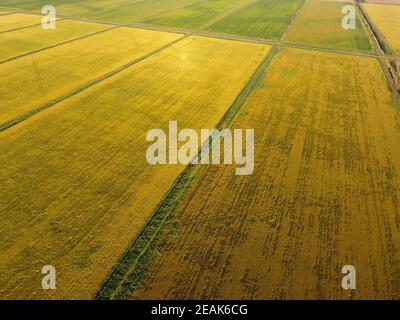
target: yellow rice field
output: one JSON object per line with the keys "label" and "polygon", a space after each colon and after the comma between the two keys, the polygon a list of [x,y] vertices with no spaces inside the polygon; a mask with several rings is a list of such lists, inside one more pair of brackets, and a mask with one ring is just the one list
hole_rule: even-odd
{"label": "yellow rice field", "polygon": [[386,39],[391,47],[396,50],[400,54],[400,5],[396,5],[376,4],[369,3],[363,5],[366,10],[372,21],[378,29],[383,35]]}
{"label": "yellow rice field", "polygon": [[117,28],[96,35],[23,57],[0,65],[0,95],[2,99],[2,106],[0,110],[0,125],[5,123],[58,97],[64,95],[88,81],[96,78],[108,72],[167,44],[183,36],[178,34],[128,28]]}
{"label": "yellow rice field", "polygon": [[[213,128],[233,102],[269,50],[268,46],[209,38],[189,37],[153,56],[1,133],[0,171],[2,194],[0,201],[0,298],[92,298],[99,286],[182,170],[184,165],[151,166],[146,160],[146,131],[155,128],[166,128],[170,119],[177,120],[180,128]],[[40,269],[48,262],[57,267],[57,290],[42,290]]]}
{"label": "yellow rice field", "polygon": [[52,29],[46,30],[39,26],[32,27],[28,29],[18,30],[5,33],[0,33],[0,62],[13,57],[30,52],[31,51],[47,47],[65,41],[111,27],[100,24],[66,20],[56,22],[56,29]]}
{"label": "yellow rice field", "polygon": [[[400,235],[399,231],[400,175],[400,117],[394,106],[387,83],[378,61],[372,58],[340,55],[295,49],[284,49],[276,55],[268,67],[266,76],[249,97],[231,124],[231,128],[255,128],[255,170],[252,176],[235,176],[234,167],[225,165],[202,167],[195,173],[193,182],[181,201],[174,223],[174,231],[163,248],[154,255],[144,286],[132,293],[132,298],[149,299],[400,299]],[[357,268],[357,290],[351,292],[341,289],[342,267],[348,263]]]}
{"label": "yellow rice field", "polygon": [[38,15],[24,14],[16,13],[12,13],[14,14],[4,15],[0,16],[0,32],[2,32],[15,29],[32,25],[36,25],[41,23],[42,19],[42,16]]}

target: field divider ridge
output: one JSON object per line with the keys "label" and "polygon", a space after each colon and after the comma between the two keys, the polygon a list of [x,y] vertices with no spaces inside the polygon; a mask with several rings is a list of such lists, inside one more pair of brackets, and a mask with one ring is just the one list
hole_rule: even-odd
{"label": "field divider ridge", "polygon": [[110,78],[115,75],[140,62],[158,53],[184,39],[188,36],[184,34],[184,36],[177,39],[140,57],[137,58],[115,69],[97,78],[91,80],[76,88],[71,91],[36,108],[12,120],[0,125],[0,133],[20,123],[45,110],[85,90],[105,80]]}
{"label": "field divider ridge", "polygon": [[14,56],[6,59],[2,61],[0,61],[0,65],[16,59],[24,57],[33,54],[50,49],[66,44],[76,41],[84,39],[98,34],[118,28],[120,27],[118,26],[112,26],[112,27],[90,33],[70,39],[48,46],[37,49]]}
{"label": "field divider ridge", "polygon": [[[35,24],[24,26],[18,27],[16,28],[3,31],[0,32],[0,34],[1,34],[17,31],[27,29],[34,27],[40,26],[43,24],[41,23],[37,23]],[[57,22],[64,20],[64,18],[57,18]]]}
{"label": "field divider ridge", "polygon": [[294,14],[292,15],[291,20],[289,24],[286,29],[282,35],[281,39],[279,39],[283,42],[285,41],[284,39],[291,29],[296,20],[298,16],[300,11],[305,4],[306,2],[306,0],[302,0],[301,4],[299,6]]}
{"label": "field divider ridge", "polygon": [[[128,298],[130,293],[145,280],[147,269],[154,252],[157,248],[161,239],[160,235],[166,231],[168,235],[167,225],[171,223],[179,204],[180,200],[188,189],[198,170],[200,170],[201,165],[189,164],[185,168],[177,178],[169,190],[157,206],[150,217],[133,240],[103,283],[100,287],[95,297],[98,300],[111,300]],[[221,130],[230,124],[232,120],[236,115],[251,92],[256,88],[258,83],[267,71],[268,66],[276,53],[278,49],[275,47],[271,47],[270,51],[257,68],[246,84],[242,89],[232,104],[222,117],[216,126],[216,130]],[[195,157],[199,157],[203,147],[201,147]]]}
{"label": "field divider ridge", "polygon": [[0,17],[3,16],[14,14],[16,13],[14,12],[3,12],[5,13],[0,13]]}
{"label": "field divider ridge", "polygon": [[[200,30],[184,29],[180,28],[164,27],[134,22],[123,23],[87,18],[78,17],[74,16],[58,15],[60,17],[67,20],[72,20],[95,23],[104,24],[148,30],[182,34],[200,36],[213,38],[252,43],[293,48],[297,48],[307,50],[311,50],[323,52],[328,52],[340,54],[344,54],[360,56],[376,57],[382,55],[374,52],[364,52],[340,49],[337,49],[300,44],[264,39],[230,35],[210,32]],[[21,11],[18,8],[18,12],[22,12],[34,14],[38,14],[40,13],[25,10]],[[12,8],[0,7],[0,9],[7,10],[13,10]]]}

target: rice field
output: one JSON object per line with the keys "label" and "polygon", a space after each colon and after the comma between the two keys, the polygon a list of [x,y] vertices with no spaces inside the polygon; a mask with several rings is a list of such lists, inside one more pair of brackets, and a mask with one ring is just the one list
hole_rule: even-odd
{"label": "rice field", "polygon": [[[399,36],[400,5],[362,3],[369,17],[362,20],[357,11],[356,30],[342,29],[343,7],[354,2],[341,0],[53,0],[58,16],[56,30],[42,29],[40,9],[49,2],[42,0],[0,0],[0,299],[383,299],[400,299],[400,119],[399,62],[397,53],[386,50],[388,45],[400,52]],[[243,176],[235,175],[238,165],[150,164],[146,158],[150,142],[145,138],[150,129],[168,130],[169,121],[177,121],[179,129],[254,129],[254,173]],[[57,290],[42,290],[42,266],[53,265],[57,272]],[[357,271],[357,289],[345,290],[341,285],[343,265],[353,265]],[[376,43],[369,22],[384,35]],[[6,14],[15,8],[29,11]],[[181,138],[177,146],[190,144]]]}
{"label": "rice field", "polygon": [[62,20],[56,23],[56,29],[45,30],[40,26],[36,26],[26,29],[3,33],[0,33],[0,62],[21,55],[29,53],[33,51],[41,49],[67,41],[68,41],[111,27],[106,25],[67,20]]}
{"label": "rice field", "polygon": [[385,38],[391,47],[400,53],[400,36],[399,32],[400,28],[400,5],[369,4],[363,4],[363,5],[368,15],[372,20],[373,23]]}
{"label": "rice field", "polygon": [[252,1],[249,0],[209,0],[196,3],[195,4],[150,17],[143,20],[144,23],[165,26],[192,29],[197,29],[211,23],[212,24],[214,20],[218,20],[223,15],[229,14],[229,11],[246,5]]}
{"label": "rice field", "polygon": [[[2,188],[0,203],[0,298],[91,298],[126,248],[141,228],[184,167],[183,165],[151,166],[144,156],[147,146],[145,138],[147,131],[154,128],[165,128],[171,119],[177,120],[180,126],[197,129],[214,127],[238,95],[269,50],[269,46],[199,37],[189,37],[178,42],[157,54],[46,110],[26,121],[1,133],[0,171]],[[38,280],[42,264],[50,261],[58,270],[57,291],[41,290]]]}
{"label": "rice field", "polygon": [[303,44],[319,47],[360,51],[371,51],[372,49],[369,38],[365,31],[357,13],[356,29],[344,29],[342,26],[342,19],[346,15],[342,14],[342,9],[345,5],[349,5],[348,2],[313,0],[306,0],[306,2],[300,10],[296,19],[284,39],[288,42]]}
{"label": "rice field", "polygon": [[[126,22],[139,20],[152,15],[158,14],[184,6],[190,5],[200,0],[55,0],[51,2],[56,8],[58,14],[63,15],[74,16],[86,18],[101,19],[112,21]],[[22,0],[0,0],[0,6],[33,10],[40,12],[41,8],[45,5],[49,4],[47,0],[34,0],[30,1]]]}
{"label": "rice field", "polygon": [[0,18],[0,33],[5,32],[12,30],[29,26],[37,25],[41,24],[42,18],[42,16],[36,15],[26,14],[12,13],[14,14],[1,15]]}
{"label": "rice field", "polygon": [[[29,55],[0,65],[0,95],[2,99],[2,106],[0,110],[0,124],[4,124],[40,107],[47,103],[68,93],[89,81],[101,76],[173,41],[181,37],[181,34],[166,33],[122,27],[106,31],[87,38],[61,45],[54,48]],[[28,35],[31,30],[26,30]]]}
{"label": "rice field", "polygon": [[175,217],[170,224],[171,233],[164,232],[164,243],[154,255],[143,284],[130,295],[134,299],[349,299],[349,293],[341,288],[341,269],[344,264],[356,265],[358,275],[357,289],[351,293],[353,299],[396,299],[400,298],[399,265],[400,236],[398,231],[400,191],[400,152],[398,146],[400,135],[400,119],[378,61],[370,58],[331,54],[295,49],[284,49],[273,58],[265,74],[231,123],[230,128],[254,128],[256,133],[254,174],[246,177],[235,176],[231,165],[204,166],[194,171],[190,186],[179,199]]}
{"label": "rice field", "polygon": [[258,0],[245,7],[241,10],[233,13],[215,23],[207,28],[208,31],[250,37],[269,39],[278,39],[282,36],[289,25],[297,9],[298,9],[302,2],[301,0],[283,0],[279,1],[269,0]]}

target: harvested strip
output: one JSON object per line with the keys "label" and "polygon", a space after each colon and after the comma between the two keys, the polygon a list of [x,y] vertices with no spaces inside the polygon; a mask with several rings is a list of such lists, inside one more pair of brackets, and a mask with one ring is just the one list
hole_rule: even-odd
{"label": "harvested strip", "polygon": [[[255,129],[255,171],[251,176],[235,176],[234,166],[223,165],[203,167],[192,177],[192,185],[184,195],[180,194],[175,220],[169,228],[174,232],[169,236],[164,231],[164,247],[154,256],[144,286],[132,293],[132,298],[145,299],[398,299],[400,295],[400,152],[400,119],[378,61],[372,58],[348,56],[294,49],[285,49],[274,57],[267,70],[266,77],[246,100],[230,128]],[[342,267],[349,264],[355,266],[357,273],[357,289],[351,292],[341,289]]]}
{"label": "harvested strip", "polygon": [[46,30],[39,26],[32,27],[28,29],[19,30],[0,34],[0,62],[8,59],[12,57],[27,53],[31,51],[36,50],[69,40],[104,29],[110,28],[110,26],[99,24],[68,20],[65,20],[57,22],[56,29],[52,29]]}
{"label": "harvested strip", "polygon": [[37,25],[41,23],[43,17],[39,15],[24,14],[16,13],[15,14],[5,15],[0,16],[0,32],[17,29],[23,27],[25,27],[33,25]]}
{"label": "harvested strip", "polygon": [[[179,127],[197,129],[214,127],[239,94],[269,50],[268,46],[199,37],[189,37],[151,57],[58,104],[30,119],[0,134],[0,169],[2,193],[0,206],[0,298],[91,298],[109,272],[183,169],[183,165],[152,166],[146,162],[146,134],[148,130],[167,127],[170,120],[177,120]],[[35,290],[43,261],[57,267],[57,290]]]}
{"label": "harvested strip", "polygon": [[82,85],[86,82],[102,75],[181,37],[183,35],[130,28],[118,28],[83,39],[23,57],[0,65],[0,95],[2,99],[2,104],[0,108],[0,125],[4,124],[61,96]]}

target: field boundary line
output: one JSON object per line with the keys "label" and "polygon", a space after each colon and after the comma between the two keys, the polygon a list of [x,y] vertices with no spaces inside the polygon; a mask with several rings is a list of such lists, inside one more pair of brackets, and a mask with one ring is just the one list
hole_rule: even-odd
{"label": "field boundary line", "polygon": [[397,57],[396,50],[393,49],[390,44],[385,37],[379,30],[373,22],[371,18],[366,11],[362,4],[357,1],[356,4],[359,14],[362,18],[367,27],[368,32],[374,41],[375,46],[378,51],[381,55],[377,58],[381,68],[386,78],[388,86],[392,94],[392,98],[395,105],[398,111],[400,111],[400,89],[398,80],[396,80],[396,73],[390,65],[389,59],[394,58],[396,61]]}
{"label": "field boundary line", "polygon": [[117,74],[142,61],[152,56],[157,54],[171,46],[188,37],[185,35],[167,44],[129,62],[99,77],[91,80],[79,86],[71,91],[52,100],[34,109],[19,116],[12,120],[0,125],[0,133],[22,122],[47,109],[91,87],[103,81],[112,77]]}
{"label": "field boundary line", "polygon": [[16,13],[14,12],[3,12],[5,13],[0,13],[0,17],[3,16],[14,14]]}
{"label": "field boundary line", "polygon": [[[380,55],[372,51],[370,52],[365,52],[330,48],[306,45],[307,44],[299,44],[266,39],[254,38],[215,33],[205,31],[176,28],[164,27],[147,24],[137,23],[138,22],[122,23],[87,18],[83,18],[71,16],[58,15],[64,19],[95,23],[104,24],[148,30],[173,33],[178,34],[183,34],[187,36],[193,35],[196,36],[201,36],[236,41],[270,45],[275,46],[299,48],[299,49],[319,51],[324,52],[328,52],[361,56],[376,57]],[[20,9],[17,9],[17,12],[22,12],[34,14],[39,14],[34,12]],[[13,10],[15,9],[4,7],[0,7],[0,9],[7,10]]]}
{"label": "field boundary line", "polygon": [[378,33],[380,33],[373,24],[370,18],[363,8],[362,7],[359,2],[355,2],[358,13],[359,16],[362,24],[365,28],[367,33],[368,33],[370,39],[374,43],[371,43],[378,54],[385,54],[390,53],[385,50],[385,48],[386,44],[382,44],[379,40],[379,35],[383,40],[384,38]]}
{"label": "field boundary line", "polygon": [[[42,24],[43,23],[39,23],[35,24],[19,27],[16,28],[3,31],[0,31],[0,35],[1,34],[17,31],[27,29],[38,26],[41,26]],[[59,18],[55,21],[60,21],[64,20],[64,18]]]}
{"label": "field boundary line", "polygon": [[112,27],[90,33],[70,39],[61,42],[48,46],[33,50],[19,55],[13,56],[2,61],[0,61],[0,65],[20,58],[33,54],[50,49],[66,44],[76,41],[84,39],[104,32],[118,28],[121,28],[118,26],[112,26]]}
{"label": "field boundary line", "polygon": [[306,0],[302,0],[301,4],[299,6],[294,14],[292,15],[291,20],[288,26],[281,37],[280,41],[284,42],[287,34],[288,34],[292,27],[295,22],[296,21],[300,11],[302,9],[306,2]]}
{"label": "field boundary line", "polygon": [[[111,300],[125,298],[133,291],[135,287],[143,282],[148,265],[154,252],[159,244],[157,241],[161,232],[166,231],[168,232],[166,224],[172,219],[179,204],[179,201],[189,187],[194,175],[202,167],[199,165],[189,164],[180,174],[154,210],[153,213],[137,234],[114,267],[108,276],[103,282],[95,296],[95,299],[104,300]],[[264,76],[270,63],[278,49],[275,47],[271,47],[270,51],[255,70],[234,101],[222,117],[216,126],[216,129],[220,130],[230,124],[251,92],[255,89],[262,76]],[[202,149],[201,147],[197,155],[198,157]]]}

